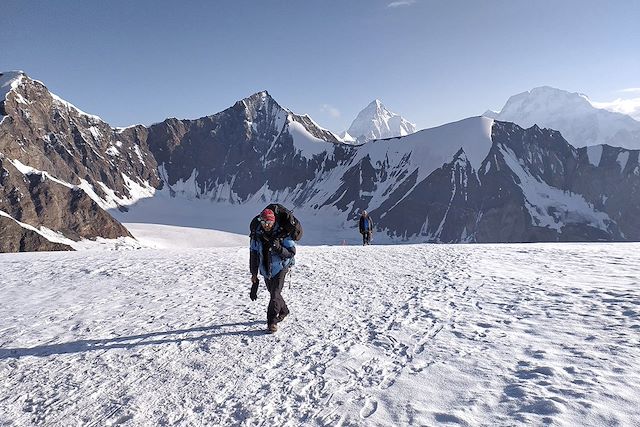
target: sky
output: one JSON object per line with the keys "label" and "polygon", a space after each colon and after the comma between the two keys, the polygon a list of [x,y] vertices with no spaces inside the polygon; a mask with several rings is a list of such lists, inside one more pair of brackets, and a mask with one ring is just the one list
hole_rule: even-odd
{"label": "sky", "polygon": [[545,0],[443,1],[413,0],[239,0],[195,1],[3,0],[0,10],[0,71],[23,70],[32,78],[42,81],[50,90],[87,112],[98,115],[113,126],[155,123],[169,117],[196,118],[217,113],[255,92],[267,90],[279,104],[299,114],[308,114],[322,126],[336,132],[346,130],[359,111],[376,98],[423,129],[481,114],[488,109],[500,110],[509,96],[544,85],[586,94],[591,100],[613,109],[640,110],[640,1]]}

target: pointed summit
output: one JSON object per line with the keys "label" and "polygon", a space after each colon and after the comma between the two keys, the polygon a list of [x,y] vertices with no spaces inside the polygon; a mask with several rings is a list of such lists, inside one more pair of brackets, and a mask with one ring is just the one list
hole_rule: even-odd
{"label": "pointed summit", "polygon": [[[5,72],[0,72],[0,116],[5,115],[9,115],[7,103],[13,103],[14,109],[17,104],[28,105],[41,102],[46,99],[47,104],[51,102],[64,109],[71,109],[77,113],[91,120],[103,122],[100,117],[86,113],[74,105],[51,92],[48,89],[41,81],[31,79],[24,71],[7,71]],[[13,102],[10,102],[11,94],[13,92]]]}
{"label": "pointed summit", "polygon": [[239,102],[244,104],[248,109],[255,111],[263,109],[270,109],[274,107],[279,110],[286,110],[278,104],[272,96],[266,90],[262,90],[264,91],[257,92],[243,99]]}
{"label": "pointed summit", "polygon": [[416,129],[415,125],[397,114],[388,110],[379,99],[375,99],[359,113],[345,134],[351,136],[357,143],[363,143],[369,140],[402,136],[414,133]]}
{"label": "pointed summit", "polygon": [[379,99],[375,99],[375,100],[371,102],[367,108],[373,108],[380,109],[384,109],[384,105],[382,103]]}
{"label": "pointed summit", "polygon": [[25,75],[23,71],[10,71],[6,72],[0,72],[0,116],[7,115],[4,107],[4,103],[8,95],[11,91],[16,89],[20,84],[22,80]]}

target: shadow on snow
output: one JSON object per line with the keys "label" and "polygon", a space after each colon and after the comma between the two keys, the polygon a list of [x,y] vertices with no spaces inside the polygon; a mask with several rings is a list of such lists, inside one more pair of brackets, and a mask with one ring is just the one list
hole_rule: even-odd
{"label": "shadow on snow", "polygon": [[[0,360],[14,358],[16,359],[27,356],[44,357],[56,354],[68,354],[99,350],[120,349],[130,349],[140,346],[187,342],[192,342],[228,336],[258,336],[267,334],[261,329],[256,329],[254,326],[265,323],[261,321],[250,321],[184,329],[154,332],[130,336],[89,340],[80,340],[66,343],[50,344],[32,347],[18,348],[0,348]],[[228,327],[245,327],[239,330],[213,332]],[[176,337],[176,335],[202,333],[198,335],[183,337]]]}

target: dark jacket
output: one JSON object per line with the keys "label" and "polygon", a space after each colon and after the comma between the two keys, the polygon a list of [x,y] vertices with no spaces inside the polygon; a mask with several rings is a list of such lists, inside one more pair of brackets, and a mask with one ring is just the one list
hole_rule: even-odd
{"label": "dark jacket", "polygon": [[[368,232],[372,232],[373,230],[373,222],[369,215],[361,215],[359,222],[359,232],[361,233]],[[368,224],[365,224],[365,218],[368,222]]]}
{"label": "dark jacket", "polygon": [[270,279],[274,277],[284,269],[293,266],[296,250],[294,241],[288,237],[275,237],[280,234],[277,222],[273,229],[268,233],[260,226],[250,235],[250,271],[252,275],[257,275],[258,271],[266,278]]}

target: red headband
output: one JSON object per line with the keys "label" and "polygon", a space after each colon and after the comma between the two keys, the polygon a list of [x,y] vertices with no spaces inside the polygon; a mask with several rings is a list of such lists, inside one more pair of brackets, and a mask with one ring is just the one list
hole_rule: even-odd
{"label": "red headband", "polygon": [[260,216],[261,220],[269,222],[275,222],[275,216],[274,212],[270,209],[265,209],[261,212]]}

